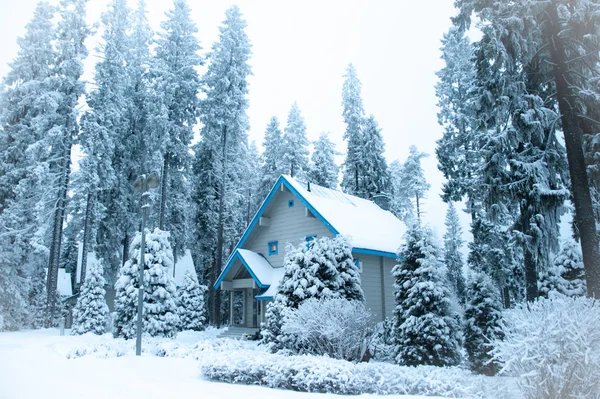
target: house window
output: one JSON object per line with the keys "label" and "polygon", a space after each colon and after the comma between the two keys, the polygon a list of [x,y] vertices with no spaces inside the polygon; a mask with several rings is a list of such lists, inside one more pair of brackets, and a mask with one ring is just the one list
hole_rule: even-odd
{"label": "house window", "polygon": [[310,242],[314,240],[316,237],[316,235],[310,235],[312,236],[307,236],[305,237],[306,245],[307,250],[310,249]]}
{"label": "house window", "polygon": [[357,268],[360,274],[361,273],[363,272],[363,266],[362,262],[361,262],[359,257],[357,257],[354,261],[354,263]]}
{"label": "house window", "polygon": [[288,200],[288,207],[290,208],[294,207],[294,200],[292,199],[290,200]]}
{"label": "house window", "polygon": [[276,241],[272,242],[269,242],[268,245],[268,252],[269,256],[274,255],[278,255],[278,242]]}

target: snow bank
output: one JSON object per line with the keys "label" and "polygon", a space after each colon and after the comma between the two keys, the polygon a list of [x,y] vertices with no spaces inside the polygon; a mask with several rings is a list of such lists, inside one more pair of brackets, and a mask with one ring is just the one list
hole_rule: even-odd
{"label": "snow bank", "polygon": [[356,364],[326,357],[308,356],[286,356],[278,354],[263,353],[257,356],[256,352],[245,350],[225,351],[215,356],[200,357],[200,368],[203,375],[210,379],[224,382],[263,386],[306,392],[331,393],[349,395],[371,394],[386,395],[416,395],[471,398],[484,396],[480,388],[482,379],[465,370],[457,368],[443,368],[427,366],[415,367],[403,367],[382,363],[362,363]]}

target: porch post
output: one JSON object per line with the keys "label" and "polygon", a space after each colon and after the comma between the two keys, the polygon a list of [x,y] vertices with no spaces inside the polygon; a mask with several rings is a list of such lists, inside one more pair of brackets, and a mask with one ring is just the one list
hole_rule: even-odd
{"label": "porch post", "polygon": [[229,325],[232,326],[234,325],[233,314],[234,316],[234,291],[232,290],[229,291],[230,296],[229,317]]}

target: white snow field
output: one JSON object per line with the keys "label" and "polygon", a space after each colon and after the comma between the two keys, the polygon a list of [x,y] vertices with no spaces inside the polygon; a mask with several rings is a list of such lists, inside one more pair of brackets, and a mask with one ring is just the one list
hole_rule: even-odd
{"label": "white snow field", "polygon": [[[216,338],[220,330],[211,329],[205,332],[182,332],[175,340],[163,339],[144,339],[142,357],[135,357],[135,340],[113,339],[110,334],[99,336],[88,334],[80,336],[59,335],[57,328],[16,332],[0,332],[0,399],[42,398],[46,399],[83,398],[125,398],[129,399],[176,398],[270,399],[333,398],[340,395],[297,392],[256,386],[221,383],[208,380],[200,374],[200,361],[211,362],[201,357],[219,356],[219,352],[226,352],[229,356],[237,351],[245,356],[250,352],[256,356],[269,355],[253,342]],[[497,379],[487,379],[485,385],[501,386]],[[498,395],[488,393],[488,397],[510,397],[494,388]],[[418,396],[385,396],[389,398],[418,398]],[[374,395],[360,395],[360,399],[377,397]]]}

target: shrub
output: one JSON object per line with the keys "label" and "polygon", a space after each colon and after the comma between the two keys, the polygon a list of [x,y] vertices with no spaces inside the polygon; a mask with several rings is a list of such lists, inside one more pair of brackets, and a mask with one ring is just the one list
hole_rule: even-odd
{"label": "shrub", "polygon": [[518,384],[525,397],[538,399],[547,398],[600,398],[600,330],[597,325],[600,318],[600,301],[582,297],[570,298],[558,295],[551,299],[540,299],[535,302],[518,306],[514,309],[505,311],[501,324],[505,340],[495,340],[493,353],[495,358],[504,366],[502,371],[518,377]]}
{"label": "shrub", "polygon": [[285,347],[296,353],[305,354],[326,355],[332,358],[353,361],[360,361],[365,353],[374,336],[373,322],[371,313],[366,309],[362,301],[353,301],[341,298],[326,298],[322,299],[310,298],[302,303],[297,309],[287,312],[282,327]]}

